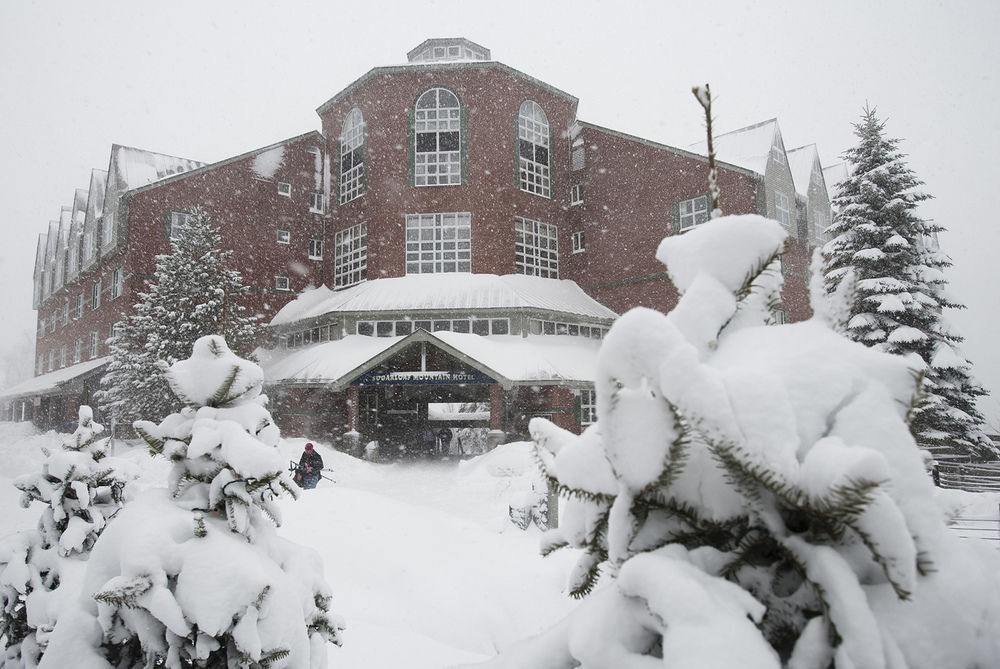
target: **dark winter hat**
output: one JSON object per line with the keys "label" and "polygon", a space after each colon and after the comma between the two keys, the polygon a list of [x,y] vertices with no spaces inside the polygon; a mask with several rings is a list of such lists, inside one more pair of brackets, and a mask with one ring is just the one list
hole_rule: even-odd
{"label": "dark winter hat", "polygon": [[312,443],[307,443],[305,446],[305,450],[310,451],[308,450],[313,450],[313,448],[314,448]]}

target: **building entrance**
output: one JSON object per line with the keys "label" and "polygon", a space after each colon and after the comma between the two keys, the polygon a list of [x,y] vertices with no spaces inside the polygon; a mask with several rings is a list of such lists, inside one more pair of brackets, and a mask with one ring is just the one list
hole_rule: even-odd
{"label": "building entrance", "polygon": [[474,455],[485,451],[485,434],[489,431],[490,415],[490,386],[485,384],[465,385],[402,385],[362,386],[359,390],[359,430],[363,442],[378,441],[379,456],[385,459],[428,459]]}

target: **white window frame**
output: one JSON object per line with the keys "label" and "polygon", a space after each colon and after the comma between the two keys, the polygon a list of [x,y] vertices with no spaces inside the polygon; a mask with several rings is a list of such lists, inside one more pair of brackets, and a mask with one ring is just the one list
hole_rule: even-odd
{"label": "white window frame", "polygon": [[59,367],[64,368],[67,366],[68,354],[67,344],[62,344],[60,348],[59,359]]}
{"label": "white window frame", "polygon": [[558,227],[553,224],[517,216],[515,220],[515,272],[522,274],[547,278],[559,278]]}
{"label": "white window frame", "polygon": [[39,321],[39,338],[43,338],[47,331],[48,323],[48,319],[42,316]]}
{"label": "white window frame", "polygon": [[54,312],[49,320],[50,333],[55,333],[58,322],[59,316],[58,312]]}
{"label": "white window frame", "polygon": [[111,299],[115,299],[121,296],[123,288],[123,271],[121,268],[117,268],[112,271],[112,279],[110,293]]}
{"label": "white window frame", "polygon": [[334,241],[334,288],[341,288],[360,283],[366,279],[367,259],[367,223],[362,223],[335,233]]}
{"label": "white window frame", "polygon": [[571,234],[572,253],[581,253],[585,251],[585,231],[578,231]]}
{"label": "white window frame", "polygon": [[[414,114],[414,143],[413,147],[414,167],[414,187],[462,185],[462,164],[461,103],[457,95],[445,88],[433,88],[422,93],[415,103]],[[425,148],[432,140],[434,148]],[[422,143],[426,146],[423,150],[419,149]],[[453,134],[455,141],[452,147]]]}
{"label": "white window frame", "polygon": [[790,200],[786,194],[779,191],[775,191],[775,218],[780,223],[787,228],[791,226],[791,215]]}
{"label": "white window frame", "polygon": [[290,292],[290,285],[288,276],[280,275],[275,275],[275,290],[279,292]]}
{"label": "white window frame", "polygon": [[533,100],[526,100],[520,105],[518,117],[518,158],[519,186],[520,190],[547,198],[551,198],[551,160],[550,129],[546,114],[540,105]]}
{"label": "white window frame", "polygon": [[276,242],[279,244],[290,244],[290,233],[288,230],[278,229],[276,232]]}
{"label": "white window frame", "polygon": [[45,372],[45,357],[44,353],[38,355],[36,366],[36,375],[39,375]]}
{"label": "white window frame", "polygon": [[114,216],[113,212],[109,212],[105,217],[102,230],[103,234],[102,239],[102,246],[107,246],[111,244],[114,238]]}
{"label": "white window frame", "polygon": [[570,189],[570,202],[571,206],[583,204],[583,184],[573,184]]}
{"label": "white window frame", "polygon": [[313,213],[323,214],[325,210],[325,199],[321,192],[310,192],[310,212]]}
{"label": "white window frame", "polygon": [[695,197],[678,203],[679,219],[679,230],[683,231],[691,229],[708,221],[710,218],[708,207],[708,199],[706,195]]}
{"label": "white window frame", "polygon": [[457,272],[471,272],[471,212],[448,212],[427,214],[409,214],[405,216],[406,251],[406,274],[446,273]]}
{"label": "white window frame", "polygon": [[69,301],[64,302],[61,317],[61,321],[63,328],[69,324]]}
{"label": "white window frame", "polygon": [[365,149],[365,125],[363,115],[359,108],[355,107],[347,115],[344,121],[340,138],[340,193],[339,200],[340,204],[344,204],[364,194],[365,177],[364,155]]}
{"label": "white window frame", "polygon": [[91,305],[91,310],[93,311],[99,309],[101,305],[101,296],[102,288],[100,279],[97,279],[92,286]]}
{"label": "white window frame", "polygon": [[75,319],[79,319],[82,318],[84,306],[84,296],[82,292],[76,295],[75,315]]}
{"label": "white window frame", "polygon": [[48,371],[50,372],[54,371],[55,367],[55,348],[49,350],[48,361]]}
{"label": "white window frame", "polygon": [[77,337],[74,342],[73,364],[78,363],[82,361],[82,355],[83,343],[82,338]]}
{"label": "white window frame", "polygon": [[596,391],[593,389],[582,389],[580,392],[580,424],[583,429],[594,423],[597,422],[596,403]]}
{"label": "white window frame", "polygon": [[822,241],[824,237],[827,228],[829,224],[827,216],[822,212],[814,212],[814,235],[816,239]]}
{"label": "white window frame", "polygon": [[291,198],[291,184],[286,182],[277,182],[277,191],[279,195]]}
{"label": "white window frame", "polygon": [[89,355],[90,359],[94,359],[98,357],[99,351],[99,333],[93,330],[90,334],[89,351]]}
{"label": "white window frame", "polygon": [[191,213],[171,211],[169,221],[169,239],[177,239],[181,237],[188,226],[192,217]]}
{"label": "white window frame", "polygon": [[323,260],[323,240],[315,238],[309,238],[309,246],[308,257],[312,260]]}

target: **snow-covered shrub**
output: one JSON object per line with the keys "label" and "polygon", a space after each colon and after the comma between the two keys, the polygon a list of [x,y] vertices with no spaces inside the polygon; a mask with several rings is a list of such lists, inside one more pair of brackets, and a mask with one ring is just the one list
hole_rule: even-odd
{"label": "snow-covered shrub", "polygon": [[602,345],[596,383],[598,422],[578,437],[538,418],[529,425],[544,469],[564,495],[559,527],[546,534],[543,552],[570,545],[582,552],[569,584],[575,596],[590,595],[570,617],[541,636],[509,649],[489,664],[498,667],[788,667],[799,669],[986,667],[1000,662],[1000,603],[995,564],[989,569],[948,534],[906,421],[918,384],[907,360],[848,341],[819,320],[777,327],[767,323],[781,287],[776,259],[786,235],[778,223],[752,215],[716,219],[686,234],[664,240],[657,253],[683,297],[669,316],[645,309],[632,310],[617,321]]}
{"label": "snow-covered shrub", "polygon": [[190,358],[173,364],[167,371],[171,389],[186,407],[157,424],[139,421],[134,425],[153,453],[162,453],[173,461],[167,489],[150,489],[130,504],[94,547],[77,609],[63,613],[41,667],[122,667],[145,666],[186,667],[325,667],[328,642],[339,643],[340,621],[328,611],[331,598],[318,554],[279,537],[273,525],[281,521],[274,498],[283,491],[297,495],[276,446],[280,435],[265,407],[260,367],[233,354],[220,336],[204,336],[195,343]]}
{"label": "snow-covered shrub", "polygon": [[48,635],[60,610],[59,602],[73,594],[73,589],[79,582],[79,568],[75,563],[86,559],[90,550],[113,516],[118,513],[125,501],[129,479],[128,468],[114,458],[105,458],[109,442],[99,438],[105,428],[94,421],[91,407],[84,405],[79,408],[77,429],[59,450],[47,452],[40,472],[19,476],[13,484],[22,491],[21,504],[27,509],[34,501],[44,504],[36,530],[20,532],[0,540],[0,593],[3,603],[0,631],[5,644],[4,667],[34,667],[44,651]]}

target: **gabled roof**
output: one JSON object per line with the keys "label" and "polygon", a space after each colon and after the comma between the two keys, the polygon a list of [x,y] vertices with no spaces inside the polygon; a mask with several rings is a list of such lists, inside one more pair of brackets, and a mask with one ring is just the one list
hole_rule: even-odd
{"label": "gabled roof", "polygon": [[483,46],[465,38],[461,37],[453,38],[434,38],[428,39],[407,53],[407,60],[411,62],[427,48],[436,46],[445,47],[451,46],[466,47],[483,55],[485,60],[490,60],[491,56],[490,50]]}
{"label": "gabled roof", "polygon": [[378,367],[411,345],[425,342],[492,378],[505,387],[517,385],[573,384],[588,385],[594,381],[600,342],[592,339],[560,335],[518,337],[509,335],[483,336],[465,333],[446,332],[428,333],[422,329],[409,335],[393,337],[371,337],[359,335],[349,335],[341,339],[291,351],[258,351],[267,384],[290,384],[320,386],[336,391],[344,388],[367,372]]}
{"label": "gabled roof", "polygon": [[816,144],[811,144],[786,151],[786,155],[797,194],[805,198],[808,198],[808,191],[814,169],[819,169],[819,158]]}
{"label": "gabled roof", "polygon": [[553,86],[508,66],[496,61],[459,61],[453,62],[414,63],[402,65],[376,67],[360,77],[318,107],[315,112],[321,115],[369,81],[388,74],[413,73],[455,70],[460,69],[496,69],[516,78],[526,81],[572,103],[574,107],[580,102],[577,98]]}
{"label": "gabled roof", "polygon": [[[189,171],[168,176],[156,182],[131,189],[135,192],[140,192],[195,175],[199,175],[248,158],[269,154],[273,155],[289,144],[308,138],[313,137],[319,142],[324,142],[324,136],[319,132],[314,130],[299,135],[216,162],[207,164],[201,163],[200,166]],[[255,164],[254,169],[260,172],[260,168]],[[270,163],[270,158],[264,162]]]}
{"label": "gabled roof", "polygon": [[[776,140],[776,134],[781,137],[776,117],[768,120],[713,137],[713,146],[717,159],[743,167],[761,175],[765,173],[771,149]],[[703,139],[688,146],[688,150],[707,156],[707,141]]]}
{"label": "gabled roof", "polygon": [[490,274],[442,273],[416,275],[367,281],[340,291],[333,291],[323,286],[303,293],[280,310],[271,321],[271,325],[281,325],[334,312],[401,312],[506,308],[533,308],[599,319],[614,319],[617,315],[589,296],[573,281],[535,277],[517,274],[500,276]]}
{"label": "gabled roof", "polygon": [[108,182],[113,183],[117,193],[122,193],[175,175],[193,170],[205,165],[205,163],[188,159],[115,144],[112,148],[109,173],[114,178]]}
{"label": "gabled roof", "polygon": [[103,211],[107,183],[108,173],[106,170],[94,169],[91,172],[90,184],[87,199],[87,218],[94,221],[102,215]]}
{"label": "gabled roof", "polygon": [[837,188],[838,184],[848,178],[850,174],[847,163],[843,162],[825,167],[823,169],[824,178],[830,190],[831,199],[837,195]]}

